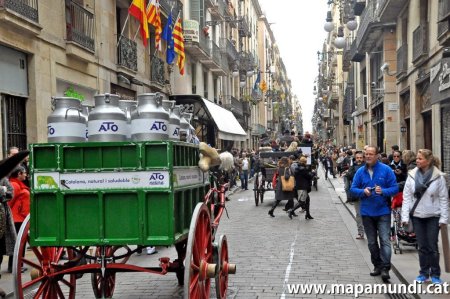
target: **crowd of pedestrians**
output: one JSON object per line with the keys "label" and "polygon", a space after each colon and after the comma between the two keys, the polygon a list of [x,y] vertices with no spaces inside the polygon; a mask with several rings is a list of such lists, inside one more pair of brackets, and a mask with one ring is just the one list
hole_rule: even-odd
{"label": "crowd of pedestrians", "polygon": [[[367,145],[361,151],[347,147],[337,147],[330,145],[319,145],[320,159],[324,168],[326,178],[330,175],[334,177],[339,176],[343,178],[348,203],[354,204],[356,215],[357,234],[356,239],[362,239],[367,238],[372,263],[374,267],[371,276],[381,276],[384,282],[390,279],[389,271],[391,266],[391,241],[398,237],[394,233],[405,234],[409,237],[413,237],[417,245],[419,258],[419,274],[415,280],[418,283],[430,282],[434,284],[442,284],[439,261],[438,238],[440,228],[447,225],[448,219],[449,192],[445,174],[439,169],[440,161],[429,149],[419,149],[416,155],[412,150],[406,149],[401,151],[397,145],[392,145],[390,153],[381,153],[377,147]],[[399,231],[393,229],[392,222],[392,217],[398,217]]]}

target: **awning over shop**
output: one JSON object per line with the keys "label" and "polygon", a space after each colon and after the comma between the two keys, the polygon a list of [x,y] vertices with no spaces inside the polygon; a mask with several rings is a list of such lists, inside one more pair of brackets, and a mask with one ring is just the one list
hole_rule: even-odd
{"label": "awning over shop", "polygon": [[235,117],[232,112],[220,106],[197,95],[175,95],[170,97],[171,100],[175,100],[177,104],[180,104],[184,106],[184,111],[188,113],[192,113],[194,117],[204,121],[212,121],[217,129],[219,139],[237,141],[246,141],[247,134],[243,129]]}

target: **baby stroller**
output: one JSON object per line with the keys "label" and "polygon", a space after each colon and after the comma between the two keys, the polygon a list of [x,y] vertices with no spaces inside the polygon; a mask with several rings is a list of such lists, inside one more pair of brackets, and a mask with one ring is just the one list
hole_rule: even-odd
{"label": "baby stroller", "polygon": [[[404,248],[402,247],[406,246],[413,247],[417,250],[417,243],[416,236],[413,230],[412,231],[412,226],[408,227],[403,227],[401,219],[401,209],[403,198],[403,192],[399,192],[398,194],[394,196],[391,204],[393,221],[393,226],[391,229],[391,239],[394,252],[396,255],[398,251],[401,255]],[[403,191],[403,188],[400,189],[400,183],[398,188]]]}

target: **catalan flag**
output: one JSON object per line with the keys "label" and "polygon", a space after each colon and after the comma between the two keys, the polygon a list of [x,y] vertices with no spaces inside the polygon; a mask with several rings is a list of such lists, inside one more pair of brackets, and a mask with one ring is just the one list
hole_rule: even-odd
{"label": "catalan flag", "polygon": [[145,0],[133,0],[128,10],[130,15],[131,15],[139,21],[140,25],[140,31],[144,46],[145,48],[147,45],[147,39],[149,38],[149,34],[147,16],[145,12]]}
{"label": "catalan flag", "polygon": [[161,38],[162,28],[160,14],[160,7],[159,0],[152,0],[150,3],[146,13],[147,13],[147,15],[148,23],[152,25],[155,29],[155,48],[161,51]]}
{"label": "catalan flag", "polygon": [[166,56],[166,60],[167,64],[172,64],[173,61],[175,57],[174,45],[173,30],[173,23],[172,12],[170,12],[167,22],[163,30],[162,35],[162,39],[166,40],[167,42]]}
{"label": "catalan flag", "polygon": [[177,53],[178,54],[177,63],[181,75],[184,75],[185,56],[184,45],[184,41],[182,25],[182,21],[180,16],[178,16],[173,32],[174,46],[175,53]]}

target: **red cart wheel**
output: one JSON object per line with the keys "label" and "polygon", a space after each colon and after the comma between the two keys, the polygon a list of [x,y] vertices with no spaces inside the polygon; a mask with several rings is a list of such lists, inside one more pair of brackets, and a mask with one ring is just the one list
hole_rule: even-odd
{"label": "red cart wheel", "polygon": [[219,239],[217,250],[217,258],[218,270],[216,274],[215,280],[216,290],[216,297],[221,299],[226,298],[226,294],[228,286],[228,263],[229,259],[228,252],[227,240],[225,235],[221,235]]}
{"label": "red cart wheel", "polygon": [[[29,215],[22,225],[17,238],[14,251],[14,260],[13,269],[15,298],[21,299],[26,298],[63,298],[74,299],[76,290],[76,274],[57,274],[65,268],[61,259],[64,250],[66,250],[69,261],[74,258],[74,253],[72,249],[63,247],[31,247],[31,252],[26,252],[25,257],[21,254],[26,251],[27,245],[29,246]],[[22,270],[24,266],[29,268],[29,278],[22,274]]]}
{"label": "red cart wheel", "polygon": [[258,206],[259,202],[260,183],[260,181],[259,174],[257,173],[255,174],[254,189],[254,193],[255,205]]}
{"label": "red cart wheel", "polygon": [[185,261],[184,288],[184,298],[193,299],[210,299],[210,278],[215,277],[216,269],[216,264],[213,264],[213,257],[212,234],[209,211],[206,205],[202,203],[198,203],[193,213],[191,221],[188,239],[186,256]]}

